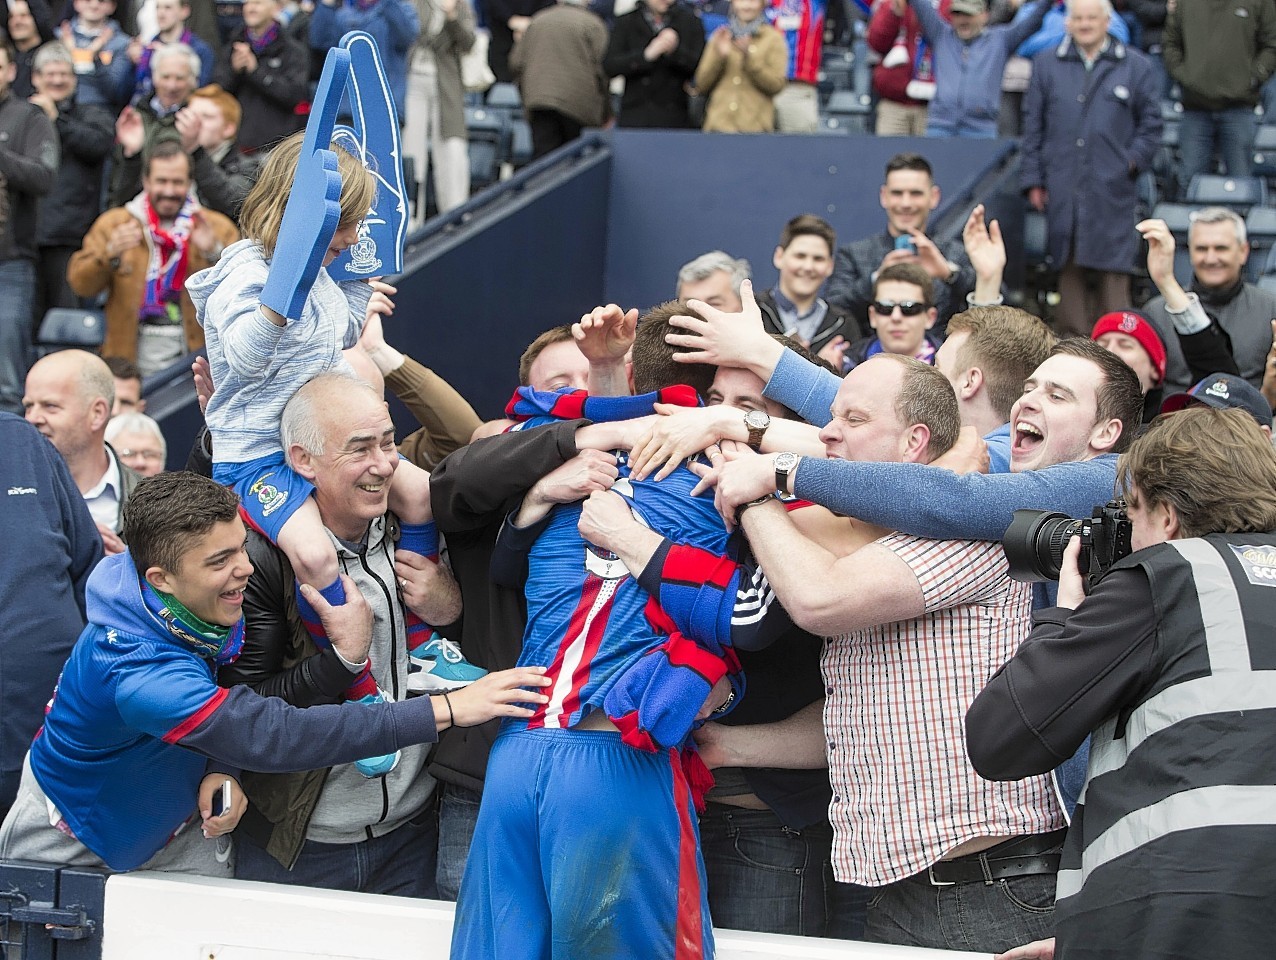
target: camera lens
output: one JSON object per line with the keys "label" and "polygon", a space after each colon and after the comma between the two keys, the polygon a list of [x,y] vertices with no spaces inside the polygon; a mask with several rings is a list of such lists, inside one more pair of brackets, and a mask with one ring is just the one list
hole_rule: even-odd
{"label": "camera lens", "polygon": [[1070,538],[1079,531],[1084,521],[1058,513],[1030,510],[1017,510],[1002,542],[1009,564],[1010,577],[1025,582],[1059,580],[1063,553]]}

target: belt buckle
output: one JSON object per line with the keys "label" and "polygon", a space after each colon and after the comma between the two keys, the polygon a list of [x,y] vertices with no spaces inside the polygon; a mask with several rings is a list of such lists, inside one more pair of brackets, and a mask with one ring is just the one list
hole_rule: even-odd
{"label": "belt buckle", "polygon": [[956,885],[956,882],[950,882],[940,881],[935,878],[933,871],[933,864],[927,868],[927,875],[930,885],[937,887],[944,887]]}

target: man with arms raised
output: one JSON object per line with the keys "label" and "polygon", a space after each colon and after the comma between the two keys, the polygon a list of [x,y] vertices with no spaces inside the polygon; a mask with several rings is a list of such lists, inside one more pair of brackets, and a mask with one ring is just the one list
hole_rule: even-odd
{"label": "man with arms raised", "polygon": [[[724,513],[743,525],[756,559],[796,624],[829,638],[821,661],[828,695],[823,722],[833,792],[834,868],[838,879],[878,888],[869,908],[868,938],[880,942],[980,951],[1000,949],[1049,933],[1055,872],[1065,820],[1046,777],[995,788],[980,780],[965,759],[961,717],[988,677],[1010,656],[1028,629],[1032,592],[1012,579],[999,543],[964,540],[934,540],[886,531],[815,508],[793,514],[769,494]],[[840,388],[821,436],[830,458],[924,464],[949,450],[960,427],[955,396],[942,374],[910,358],[882,354],[853,369]],[[719,472],[721,505],[731,501],[728,488],[737,479],[729,465]],[[912,692],[908,697],[893,695],[901,684]],[[762,458],[743,452],[738,463]]]}
{"label": "man with arms raised", "polygon": [[[1010,474],[958,474],[945,470],[922,470],[911,464],[861,463],[793,456],[777,462],[778,455],[728,465],[736,475],[729,487],[730,508],[776,489],[777,468],[783,491],[889,529],[938,538],[1001,539],[1017,508],[1060,510],[1072,516],[1087,516],[1095,504],[1111,498],[1117,453],[1129,443],[1140,416],[1142,397],[1136,375],[1120,359],[1087,340],[1061,342],[1025,383],[1023,395],[1010,414]],[[727,315],[701,304],[693,304],[701,317],[676,317],[670,322],[689,332],[670,336],[671,343],[693,349],[678,355],[680,362],[706,362],[746,367],[767,381],[765,395],[786,405],[814,424],[827,424],[839,381],[776,343],[762,333],[756,313],[747,306],[744,314]]]}

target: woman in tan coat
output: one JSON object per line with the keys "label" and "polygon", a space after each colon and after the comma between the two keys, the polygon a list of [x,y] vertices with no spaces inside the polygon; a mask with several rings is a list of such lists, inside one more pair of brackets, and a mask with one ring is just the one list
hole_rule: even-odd
{"label": "woman in tan coat", "polygon": [[708,99],[703,129],[708,132],[772,132],[775,128],[775,112],[772,98],[785,87],[788,52],[783,34],[765,22],[763,15],[763,0],[732,0],[728,24],[718,28],[708,41],[695,76],[696,86]]}

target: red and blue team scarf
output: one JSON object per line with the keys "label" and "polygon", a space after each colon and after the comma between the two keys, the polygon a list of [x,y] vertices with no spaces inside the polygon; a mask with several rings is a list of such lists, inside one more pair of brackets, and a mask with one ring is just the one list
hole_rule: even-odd
{"label": "red and blue team scarf", "polygon": [[163,317],[175,323],[181,323],[180,299],[189,268],[189,242],[195,203],[189,192],[170,230],[164,230],[146,194],[141,195],[141,207],[151,239],[143,300],[139,314],[141,319]]}
{"label": "red and blue team scarf", "polygon": [[586,390],[565,388],[559,391],[540,391],[528,386],[518,387],[505,409],[506,416],[524,426],[541,425],[549,420],[588,419],[597,422],[612,422],[631,419],[652,414],[655,402],[687,407],[697,407],[703,405],[700,397],[692,387],[685,385],[673,385],[650,393],[632,396],[604,397],[592,397]]}
{"label": "red and blue team scarf", "polygon": [[191,649],[204,660],[210,660],[218,666],[230,663],[237,659],[241,651],[245,635],[245,623],[242,616],[233,627],[228,628],[207,623],[191,612],[175,597],[158,592],[147,581],[141,580],[141,589],[143,600],[148,610],[163,623],[170,634]]}
{"label": "red and blue team scarf", "polygon": [[[136,68],[135,77],[135,83],[140,100],[144,101],[150,97],[154,91],[150,68],[151,59],[155,49],[164,44],[157,33],[143,48],[141,56]],[[184,44],[191,48],[193,35],[190,29],[185,29],[177,42]]]}
{"label": "red and blue team scarf", "polygon": [[259,56],[279,37],[280,31],[278,21],[272,21],[271,25],[259,36],[254,36],[251,31],[246,29],[245,34],[253,53]]}

